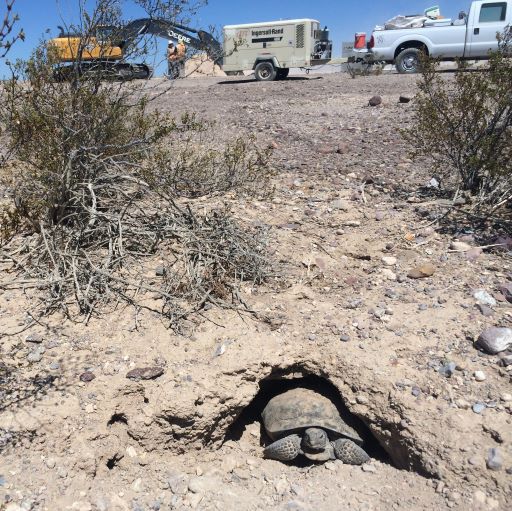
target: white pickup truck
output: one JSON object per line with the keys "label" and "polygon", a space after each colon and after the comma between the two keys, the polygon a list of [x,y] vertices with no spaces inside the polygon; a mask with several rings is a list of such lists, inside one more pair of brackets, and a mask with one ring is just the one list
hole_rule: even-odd
{"label": "white pickup truck", "polygon": [[394,63],[399,73],[416,73],[419,68],[419,56],[421,51],[430,56],[444,60],[463,59],[471,60],[486,59],[490,51],[497,49],[497,33],[505,31],[512,23],[512,0],[500,1],[479,0],[472,3],[468,14],[460,13],[459,18],[453,21],[444,19],[423,21],[419,26],[409,28],[393,29],[375,29],[368,44],[369,55],[375,61],[384,61],[388,63]]}

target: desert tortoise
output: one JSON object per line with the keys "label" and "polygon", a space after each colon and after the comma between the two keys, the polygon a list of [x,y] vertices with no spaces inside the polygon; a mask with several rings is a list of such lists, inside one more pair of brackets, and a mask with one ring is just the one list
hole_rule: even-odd
{"label": "desert tortoise", "polygon": [[314,461],[323,461],[331,459],[338,459],[347,464],[358,465],[368,462],[369,456],[358,444],[364,442],[356,431],[346,424],[340,416],[334,404],[327,398],[315,391],[303,388],[296,388],[283,393],[276,396],[269,401],[262,413],[263,424],[267,433],[274,442],[267,446],[264,451],[265,457],[282,461],[292,460],[301,454]]}

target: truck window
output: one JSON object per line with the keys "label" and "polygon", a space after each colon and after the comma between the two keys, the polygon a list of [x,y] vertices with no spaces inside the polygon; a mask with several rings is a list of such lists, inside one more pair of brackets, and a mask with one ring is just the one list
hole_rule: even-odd
{"label": "truck window", "polygon": [[507,2],[495,2],[491,3],[483,4],[481,8],[479,20],[480,23],[487,22],[495,22],[506,21]]}

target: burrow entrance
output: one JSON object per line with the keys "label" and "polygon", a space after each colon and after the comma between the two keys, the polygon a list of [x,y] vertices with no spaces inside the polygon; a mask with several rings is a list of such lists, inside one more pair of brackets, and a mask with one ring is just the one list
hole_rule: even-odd
{"label": "burrow entrance", "polygon": [[[240,441],[247,427],[256,422],[260,424],[260,443],[262,447],[272,442],[266,433],[261,421],[261,414],[268,401],[277,395],[295,388],[304,388],[312,390],[326,397],[334,403],[344,421],[356,430],[364,440],[363,448],[373,458],[385,463],[392,464],[390,457],[365,424],[348,410],[343,401],[337,388],[327,379],[315,375],[310,374],[302,376],[272,375],[260,381],[258,393],[230,427],[227,432],[225,440]],[[305,457],[300,457],[300,463],[311,464]],[[294,460],[295,465],[299,460]]]}

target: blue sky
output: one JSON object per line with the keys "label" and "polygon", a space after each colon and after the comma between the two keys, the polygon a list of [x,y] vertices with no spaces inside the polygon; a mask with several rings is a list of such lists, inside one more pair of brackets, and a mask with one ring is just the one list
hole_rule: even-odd
{"label": "blue sky", "polygon": [[[207,29],[211,26],[220,28],[224,25],[306,17],[318,19],[322,24],[330,28],[336,56],[341,55],[341,41],[352,40],[355,32],[363,31],[370,32],[375,25],[383,22],[397,14],[409,14],[418,13],[436,4],[435,0],[326,0],[322,1],[300,0],[209,0],[209,4],[200,10],[193,24],[197,28]],[[17,44],[9,55],[9,59],[26,58],[42,36],[48,37],[44,30],[50,29],[49,36],[55,36],[61,20],[72,20],[76,15],[77,0],[16,0],[15,10],[20,16],[19,26],[23,28],[26,34],[26,40]],[[470,0],[448,0],[437,2],[441,9],[443,15],[455,18],[459,10],[469,10]],[[141,16],[141,12],[128,0],[125,3],[124,16],[127,20]],[[0,75],[4,75],[6,70],[4,63],[0,63]],[[163,54],[166,45],[159,47]]]}

